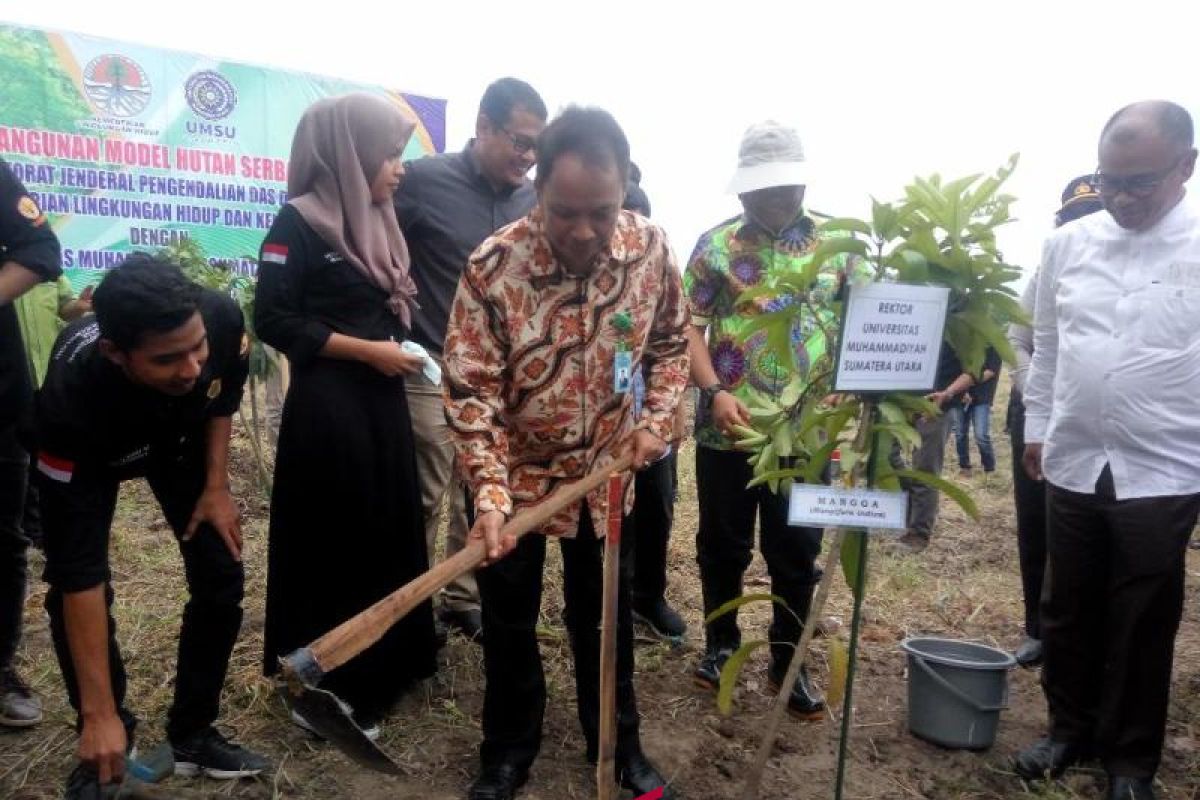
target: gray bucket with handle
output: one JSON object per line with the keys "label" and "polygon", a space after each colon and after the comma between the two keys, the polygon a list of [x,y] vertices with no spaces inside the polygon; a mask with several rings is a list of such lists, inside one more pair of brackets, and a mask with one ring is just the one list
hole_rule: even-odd
{"label": "gray bucket with handle", "polygon": [[908,657],[908,714],[909,730],[918,737],[947,748],[980,750],[991,747],[995,740],[1001,710],[1007,707],[1008,691],[1008,672],[1017,664],[1011,654],[983,644],[933,637],[906,638],[900,645]]}

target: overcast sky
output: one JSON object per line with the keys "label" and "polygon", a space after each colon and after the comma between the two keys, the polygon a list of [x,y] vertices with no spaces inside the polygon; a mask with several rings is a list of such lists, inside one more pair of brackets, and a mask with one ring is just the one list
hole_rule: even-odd
{"label": "overcast sky", "polygon": [[1097,132],[1113,110],[1132,100],[1163,96],[1200,111],[1195,10],[1188,2],[1078,2],[1071,0],[980,2],[831,0],[827,3],[738,0],[724,3],[626,2],[477,2],[387,3],[346,0],[326,3],[208,0],[199,3],[126,0],[118,5],[78,0],[39,3],[0,1],[0,19],[366,81],[449,99],[447,149],[459,149],[472,133],[479,95],[490,80],[510,74],[533,83],[553,111],[573,101],[610,109],[626,130],[655,211],[683,259],[703,230],[740,210],[735,197],[724,195],[742,132],[751,122],[774,117],[798,126],[816,175],[809,189],[810,207],[835,215],[867,213],[870,195],[892,199],[912,175],[938,171],[947,177],[995,169],[1017,150],[1023,158],[1009,189],[1020,198],[1016,222],[1000,239],[1010,261],[1032,269],[1067,179],[1094,169]]}

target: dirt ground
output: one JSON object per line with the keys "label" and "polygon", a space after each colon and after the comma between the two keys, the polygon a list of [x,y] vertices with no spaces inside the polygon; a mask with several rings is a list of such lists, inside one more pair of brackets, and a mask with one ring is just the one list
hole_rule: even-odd
{"label": "dirt ground", "polygon": [[[1009,768],[1012,754],[1043,731],[1046,713],[1035,673],[1016,669],[1011,675],[1011,707],[1004,712],[996,745],[985,753],[950,751],[919,741],[907,732],[905,660],[897,645],[907,636],[923,634],[970,639],[1010,649],[1020,643],[1022,617],[1007,438],[1001,432],[1006,400],[1000,399],[992,417],[1000,467],[991,477],[959,478],[955,461],[948,457],[946,474],[970,486],[983,514],[977,523],[945,500],[934,541],[920,557],[894,557],[873,543],[845,798],[964,800],[1023,797],[1080,798],[1103,797],[1103,776],[1098,769],[1072,771],[1063,783],[1036,788],[1023,786]],[[245,622],[231,664],[221,724],[226,733],[272,756],[278,770],[259,781],[203,784],[203,790],[239,798],[425,798],[439,800],[463,797],[475,769],[483,685],[480,647],[455,637],[442,652],[440,674],[407,696],[385,727],[382,743],[406,769],[404,778],[390,778],[367,772],[290,725],[270,684],[259,676],[266,551],[266,504],[253,484],[248,442],[236,442],[236,490],[247,506],[247,591]],[[701,605],[694,550],[696,504],[691,445],[680,458],[680,495],[671,547],[669,596],[691,625],[687,642],[679,651],[651,642],[639,643],[637,684],[646,750],[683,796],[692,800],[734,800],[740,792],[769,708],[763,651],[745,669],[731,717],[719,716],[712,697],[693,689],[689,675],[702,648]],[[121,494],[112,552],[119,634],[130,673],[130,704],[143,720],[138,742],[147,748],[163,740],[162,721],[171,696],[178,619],[186,593],[174,541],[144,484],[129,484]],[[42,608],[44,585],[33,580],[26,610],[26,635],[19,668],[46,700],[46,721],[29,732],[0,731],[0,798],[57,798],[74,750],[73,714],[65,699]],[[543,749],[521,798],[532,800],[595,797],[592,769],[586,765],[575,715],[569,648],[560,622],[561,594],[556,563],[548,564],[541,639],[550,696]],[[1166,752],[1159,777],[1160,798],[1200,800],[1200,551],[1189,554],[1187,609],[1178,641]],[[763,798],[832,798],[839,726],[829,719],[816,723],[787,722],[763,784]],[[839,578],[826,613],[843,622],[839,637],[848,638],[851,594]],[[741,622],[747,639],[765,634],[765,608],[744,609]],[[766,570],[757,556],[747,576],[747,591],[766,591]],[[826,642],[818,639],[810,662],[821,685],[826,680]],[[198,786],[174,778],[163,786]]]}

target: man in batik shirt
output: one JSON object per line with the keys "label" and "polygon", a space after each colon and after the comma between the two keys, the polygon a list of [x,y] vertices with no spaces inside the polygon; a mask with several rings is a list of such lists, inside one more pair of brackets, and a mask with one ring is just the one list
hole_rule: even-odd
{"label": "man in batik shirt", "polygon": [[[666,452],[674,410],[687,382],[686,313],[678,268],[663,231],[642,217],[621,210],[629,167],[629,147],[622,130],[606,111],[572,107],[549,125],[539,139],[535,210],[479,245],[466,267],[452,307],[446,340],[446,407],[460,466],[472,492],[476,519],[470,535],[486,541],[488,565],[477,573],[482,605],[486,681],[480,775],[467,796],[473,800],[508,800],[525,781],[540,745],[546,691],[536,634],[547,536],[559,537],[563,563],[566,620],[574,655],[579,715],[590,759],[596,759],[599,716],[599,634],[602,558],[607,502],[602,489],[552,517],[540,530],[515,542],[499,530],[513,512],[537,504],[551,492],[611,463],[622,447],[632,447],[634,468],[643,468]],[[664,786],[664,780],[642,754],[632,680],[633,662],[629,580],[632,563],[632,482],[626,477],[619,600],[617,644],[617,766],[621,784],[639,796]],[[638,419],[633,415],[632,375],[648,365],[645,401]]]}
{"label": "man in batik shirt", "polygon": [[[795,375],[777,361],[762,330],[746,337],[750,324],[760,315],[779,310],[794,301],[788,295],[739,303],[742,292],[765,285],[770,278],[803,271],[820,239],[814,219],[803,211],[807,167],[798,133],[774,121],[752,125],[744,135],[729,192],[738,195],[745,212],[700,236],[683,280],[692,313],[688,334],[692,376],[701,393],[696,420],[696,473],[699,514],[697,549],[706,615],[742,594],[742,577],[751,560],[756,515],[760,521],[761,550],[771,578],[771,591],[786,602],[788,609],[776,604],[770,629],[771,655],[767,684],[778,692],[808,613],[819,572],[813,562],[820,551],[822,530],[787,525],[788,498],[762,485],[747,489],[753,473],[745,452],[734,448],[733,425],[750,425],[748,406],[755,395],[777,399]],[[724,664],[741,643],[736,613],[731,611],[706,626],[706,651],[693,675],[698,686],[716,690]],[[827,347],[824,332],[810,312],[798,316],[792,334],[797,366],[803,375]],[[789,696],[789,712],[802,719],[820,718],[824,702],[811,690],[806,670],[801,672]],[[840,255],[826,262],[817,279],[817,288],[836,293],[847,260]]]}

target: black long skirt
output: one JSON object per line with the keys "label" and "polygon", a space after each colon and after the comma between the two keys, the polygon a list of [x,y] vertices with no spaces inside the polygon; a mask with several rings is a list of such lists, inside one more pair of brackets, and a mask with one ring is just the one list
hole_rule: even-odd
{"label": "black long skirt", "polygon": [[[319,358],[310,366],[294,371],[281,422],[271,509],[263,671],[269,676],[278,670],[278,658],[308,643],[427,570],[428,563],[410,417],[402,378],[388,378],[362,364]],[[365,653],[328,674],[320,684],[351,704],[358,715],[372,716],[384,713],[412,681],[432,675],[436,666],[436,645],[431,603],[426,602],[411,612]]]}

